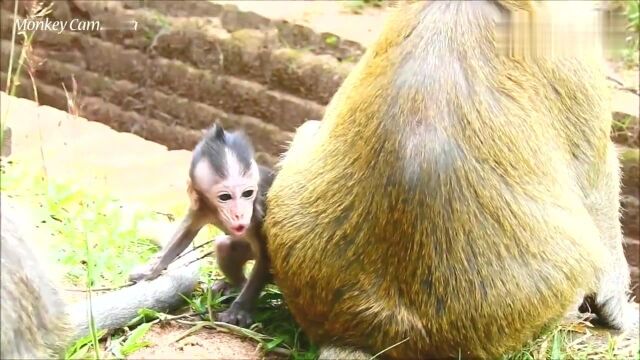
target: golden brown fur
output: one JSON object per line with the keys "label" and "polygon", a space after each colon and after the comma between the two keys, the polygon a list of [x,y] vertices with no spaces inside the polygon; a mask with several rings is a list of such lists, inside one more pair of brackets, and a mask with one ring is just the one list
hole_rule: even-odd
{"label": "golden brown fur", "polygon": [[295,318],[312,339],[325,348],[323,358],[335,358],[338,353],[331,346],[372,354],[408,339],[384,353],[387,358],[464,357],[494,357],[517,348],[571,308],[578,293],[598,293],[601,315],[615,327],[622,327],[628,275],[622,248],[618,210],[619,177],[617,160],[609,138],[610,116],[599,56],[543,58],[533,63],[496,55],[492,20],[505,15],[505,9],[490,1],[438,2],[409,4],[390,18],[377,42],[372,45],[332,99],[321,122],[307,125],[297,133],[268,195],[266,229],[274,275]]}

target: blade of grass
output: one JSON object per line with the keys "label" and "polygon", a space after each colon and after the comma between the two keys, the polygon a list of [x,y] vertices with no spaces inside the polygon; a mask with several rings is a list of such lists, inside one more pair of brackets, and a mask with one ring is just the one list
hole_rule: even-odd
{"label": "blade of grass", "polygon": [[385,352],[393,348],[398,346],[403,343],[409,340],[409,338],[407,338],[403,340],[384,349],[371,357],[370,360],[372,360],[376,358]]}
{"label": "blade of grass", "polygon": [[142,348],[150,345],[151,343],[147,341],[141,341],[148,332],[153,324],[154,323],[144,323],[134,329],[129,335],[127,339],[122,346],[121,349],[123,355],[126,356]]}
{"label": "blade of grass", "polygon": [[14,6],[14,20],[12,30],[12,37],[11,39],[12,45],[10,49],[9,64],[5,89],[8,91],[11,87],[11,83],[13,67],[13,62],[15,49],[15,45],[17,25],[17,19],[18,1],[15,1]]}
{"label": "blade of grass", "polygon": [[562,360],[564,359],[564,355],[562,350],[564,337],[560,331],[559,331],[554,334],[550,358],[554,360]]}
{"label": "blade of grass", "polygon": [[[11,44],[9,60],[7,76],[5,91],[8,91],[11,87],[12,71],[13,61],[15,49],[15,44],[17,24],[17,19],[18,1],[15,1],[14,6],[14,20],[12,30]],[[9,112],[9,107],[10,101],[8,101],[3,112],[2,117],[0,120],[0,145],[4,143],[4,132],[6,119]]]}

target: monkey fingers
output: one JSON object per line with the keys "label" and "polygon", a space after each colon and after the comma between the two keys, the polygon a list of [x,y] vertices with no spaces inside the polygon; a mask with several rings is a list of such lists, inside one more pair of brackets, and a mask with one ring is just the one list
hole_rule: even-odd
{"label": "monkey fingers", "polygon": [[143,280],[150,280],[154,278],[160,273],[152,277],[153,264],[146,264],[137,267],[133,269],[129,275],[129,281],[135,282],[139,282]]}
{"label": "monkey fingers", "polygon": [[147,275],[147,270],[141,267],[139,267],[135,269],[130,273],[128,278],[130,282],[134,282],[136,283],[142,281]]}
{"label": "monkey fingers", "polygon": [[129,275],[129,281],[136,282],[136,283],[145,280],[152,280],[156,278],[161,274],[164,269],[160,267],[158,263],[147,264],[134,268]]}
{"label": "monkey fingers", "polygon": [[130,272],[129,277],[129,281],[137,283],[143,280],[151,280],[155,278],[160,274],[163,269],[159,271],[155,270],[161,258],[161,252],[153,256],[146,264],[137,266]]}
{"label": "monkey fingers", "polygon": [[153,265],[148,273],[145,274],[144,280],[152,280],[158,277],[166,267],[164,266],[159,262]]}

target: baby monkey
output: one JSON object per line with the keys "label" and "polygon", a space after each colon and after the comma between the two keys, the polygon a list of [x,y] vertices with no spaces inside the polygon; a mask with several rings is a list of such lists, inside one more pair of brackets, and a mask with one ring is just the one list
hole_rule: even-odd
{"label": "baby monkey", "polygon": [[[240,294],[225,312],[218,314],[218,320],[224,322],[245,327],[253,322],[251,315],[256,301],[265,285],[271,281],[265,237],[262,230],[265,213],[265,198],[274,176],[272,170],[256,163],[252,146],[246,137],[241,132],[228,132],[217,122],[194,148],[189,172],[188,191],[190,199],[190,209],[170,241],[162,250],[153,262],[142,271],[132,273],[129,278],[134,281],[155,279],[180,254],[187,248],[202,227],[210,223],[224,231],[226,235],[216,238],[216,256],[219,267],[231,284],[221,281],[213,285],[213,290],[226,293],[232,288],[241,288]],[[244,275],[243,268],[246,262],[252,259],[256,260],[248,281]]]}

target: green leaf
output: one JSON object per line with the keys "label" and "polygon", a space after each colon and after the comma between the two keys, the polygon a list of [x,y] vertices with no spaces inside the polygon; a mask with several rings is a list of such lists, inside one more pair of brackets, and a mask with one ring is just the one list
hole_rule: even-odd
{"label": "green leaf", "polygon": [[330,35],[325,38],[325,42],[327,45],[334,46],[337,44],[338,38],[334,35]]}
{"label": "green leaf", "polygon": [[119,339],[112,341],[111,350],[112,354],[117,358],[124,358],[125,356],[122,352],[122,345],[120,341],[121,339],[120,337]]}
{"label": "green leaf", "polygon": [[563,337],[560,332],[556,332],[554,335],[550,358],[554,360],[563,360],[564,358],[564,354],[562,353],[563,343]]}
{"label": "green leaf", "polygon": [[268,351],[271,350],[276,347],[283,342],[284,342],[284,339],[278,337],[270,341],[265,344],[265,347]]}
{"label": "green leaf", "polygon": [[[93,338],[90,333],[89,335],[79,339],[69,348],[67,350],[65,354],[65,359],[85,358],[85,356],[91,348]],[[97,338],[100,339],[107,333],[107,330],[100,330],[97,335]]]}
{"label": "green leaf", "polygon": [[142,342],[142,340],[152,325],[152,323],[144,323],[132,331],[129,335],[127,339],[122,346],[122,352],[125,356],[130,354],[141,348],[151,345],[151,343],[147,341]]}
{"label": "green leaf", "polygon": [[90,349],[91,349],[92,344],[87,344],[71,354],[69,358],[68,356],[67,359],[86,359]]}

